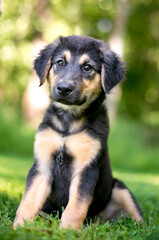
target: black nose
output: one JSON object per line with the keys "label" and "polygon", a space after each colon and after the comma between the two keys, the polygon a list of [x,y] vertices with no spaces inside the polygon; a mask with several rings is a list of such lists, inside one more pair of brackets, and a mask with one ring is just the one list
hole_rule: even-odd
{"label": "black nose", "polygon": [[73,90],[74,87],[73,84],[65,82],[60,82],[57,86],[57,93],[62,96],[67,96],[71,94]]}

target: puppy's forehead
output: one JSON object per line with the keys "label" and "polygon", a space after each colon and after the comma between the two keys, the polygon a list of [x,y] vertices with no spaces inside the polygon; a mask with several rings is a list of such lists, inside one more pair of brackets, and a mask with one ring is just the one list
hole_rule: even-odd
{"label": "puppy's forehead", "polygon": [[65,58],[67,62],[70,62],[71,59],[74,58],[78,59],[78,63],[81,65],[86,62],[92,59],[93,61],[93,58],[98,59],[99,55],[98,55],[97,51],[93,50],[95,51],[85,52],[83,50],[83,53],[76,51],[77,52],[73,51],[72,51],[69,49],[64,49],[60,51],[56,54],[57,57],[60,56]]}
{"label": "puppy's forehead", "polygon": [[55,52],[53,57],[57,58],[59,57],[63,57],[65,58],[67,62],[72,62],[77,63],[80,65],[81,65],[88,61],[88,62],[93,61],[95,64],[100,65],[101,61],[101,57],[99,53],[99,45],[96,43],[99,43],[95,40],[90,39],[92,38],[82,37],[73,36],[71,37],[64,37],[60,38],[60,43]]}

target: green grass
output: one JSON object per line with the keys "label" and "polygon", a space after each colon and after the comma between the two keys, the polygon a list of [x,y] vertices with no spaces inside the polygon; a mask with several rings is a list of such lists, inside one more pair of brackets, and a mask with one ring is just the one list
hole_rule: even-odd
{"label": "green grass", "polygon": [[114,239],[112,240],[119,239],[159,239],[159,177],[157,174],[135,173],[115,169],[114,176],[123,180],[134,193],[140,205],[144,215],[145,220],[142,225],[138,225],[130,218],[124,219],[120,218],[118,222],[108,222],[100,225],[96,223],[87,226],[83,226],[80,232],[78,232],[71,230],[58,230],[59,219],[48,215],[45,220],[38,216],[36,216],[34,223],[26,223],[23,229],[19,227],[16,231],[12,231],[12,222],[15,216],[15,212],[22,196],[24,189],[26,176],[29,168],[32,164],[32,158],[3,154],[4,155],[0,155],[0,228],[0,239],[15,239],[19,240],[27,239],[31,240],[38,239],[52,239],[56,240],[67,239],[69,240],[74,239]]}

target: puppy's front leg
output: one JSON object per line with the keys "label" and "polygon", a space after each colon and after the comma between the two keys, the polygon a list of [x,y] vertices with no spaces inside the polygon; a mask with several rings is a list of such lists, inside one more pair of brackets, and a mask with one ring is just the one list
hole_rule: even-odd
{"label": "puppy's front leg", "polygon": [[72,178],[69,195],[69,201],[64,212],[62,213],[60,228],[71,228],[76,229],[80,228],[83,222],[87,215],[88,209],[91,203],[93,197],[94,191],[98,178],[99,170],[96,164],[96,158],[100,150],[101,146],[100,141],[91,137],[84,131],[73,135],[67,138],[65,143],[67,148],[70,153],[74,158]]}
{"label": "puppy's front leg", "polygon": [[[44,203],[44,202],[49,194],[51,189],[51,182],[46,175],[43,174],[39,172],[34,178],[32,181],[31,185],[28,187],[26,185],[26,189],[20,204],[16,213],[16,217],[13,224],[13,229],[16,229],[17,225],[23,226],[24,224],[24,220],[26,220],[33,221],[34,217],[39,211]],[[33,165],[28,176],[28,177],[31,176],[33,169],[35,165]],[[28,185],[29,181],[27,184]]]}
{"label": "puppy's front leg", "polygon": [[75,175],[73,179],[72,180],[70,188],[69,201],[67,206],[65,210],[62,215],[61,220],[60,228],[66,228],[79,229],[81,226],[87,215],[88,209],[90,205],[92,200],[95,187],[98,177],[98,169],[93,168],[92,170],[90,166],[86,167],[82,173]]}
{"label": "puppy's front leg", "polygon": [[72,183],[70,188],[70,192],[69,201],[67,206],[65,210],[62,215],[61,221],[60,228],[71,228],[76,229],[80,228],[87,214],[88,208],[90,204],[91,199],[84,197],[86,198],[82,198],[82,196],[80,196],[78,188],[79,182],[79,175],[72,180]]}
{"label": "puppy's front leg", "polygon": [[61,136],[56,132],[49,128],[37,132],[36,136],[34,148],[35,158],[35,162],[33,166],[30,170],[27,179],[26,187],[25,192],[20,204],[16,213],[16,217],[13,224],[13,229],[16,229],[17,225],[24,226],[24,220],[33,221],[34,217],[39,211],[42,207],[51,190],[52,180],[53,182],[53,177],[51,173],[52,163],[52,159],[53,153],[59,149],[61,145]]}

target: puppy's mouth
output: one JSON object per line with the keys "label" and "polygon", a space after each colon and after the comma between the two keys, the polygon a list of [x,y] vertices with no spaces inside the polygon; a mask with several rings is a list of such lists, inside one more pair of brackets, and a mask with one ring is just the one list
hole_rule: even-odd
{"label": "puppy's mouth", "polygon": [[78,98],[77,93],[76,96],[72,96],[74,95],[72,94],[69,96],[60,96],[57,94],[52,94],[51,98],[52,98],[53,101],[66,105],[71,105],[71,106],[73,105],[80,106],[87,102],[87,97],[85,97],[82,99]]}
{"label": "puppy's mouth", "polygon": [[64,99],[60,99],[57,101],[55,101],[66,105],[75,105],[80,106],[84,104],[87,100],[85,97],[82,101],[78,101],[78,100],[71,102],[73,101],[69,101]]}

